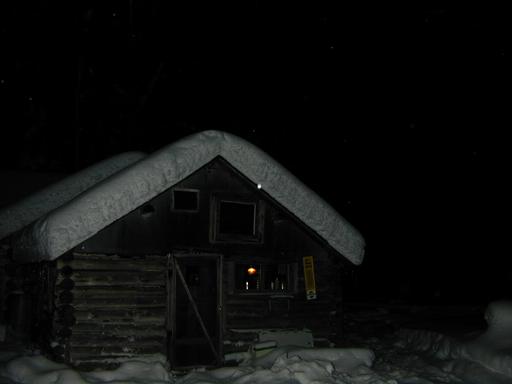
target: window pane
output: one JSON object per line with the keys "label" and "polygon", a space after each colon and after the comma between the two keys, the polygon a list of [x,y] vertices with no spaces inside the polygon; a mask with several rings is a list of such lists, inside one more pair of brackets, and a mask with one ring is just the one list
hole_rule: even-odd
{"label": "window pane", "polygon": [[185,210],[194,211],[198,210],[198,191],[174,190],[173,193],[173,208],[176,210]]}
{"label": "window pane", "polygon": [[264,289],[274,291],[283,291],[288,289],[289,285],[288,267],[287,264],[271,264],[266,266],[265,267],[264,275],[265,277]]}
{"label": "window pane", "polygon": [[219,234],[229,234],[251,236],[255,236],[255,204],[251,203],[245,203],[222,201],[220,203]]}
{"label": "window pane", "polygon": [[260,265],[238,264],[240,265],[236,265],[235,274],[235,284],[237,290],[248,291],[258,291],[260,288],[260,275],[261,277]]}

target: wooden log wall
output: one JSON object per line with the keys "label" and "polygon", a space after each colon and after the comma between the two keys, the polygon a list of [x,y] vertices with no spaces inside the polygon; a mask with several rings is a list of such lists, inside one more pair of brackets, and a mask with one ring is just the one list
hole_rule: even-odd
{"label": "wooden log wall", "polygon": [[57,264],[58,275],[55,286],[56,314],[54,318],[55,341],[53,345],[54,354],[78,366],[86,366],[93,363],[100,356],[104,361],[137,355],[159,353],[166,354],[167,344],[166,322],[167,310],[167,256],[145,256],[124,258],[116,255],[90,254],[82,254],[74,252],[72,257],[60,258]]}
{"label": "wooden log wall", "polygon": [[[242,343],[238,340],[240,333],[230,331],[234,329],[255,329],[274,328],[297,329],[307,328],[313,332],[316,346],[326,346],[341,335],[341,271],[336,261],[325,255],[315,258],[315,272],[317,283],[317,298],[313,300],[307,300],[305,291],[303,270],[300,262],[297,274],[297,291],[292,293],[287,297],[272,296],[271,294],[246,294],[227,291],[224,298],[225,320],[224,353],[236,352],[247,350],[249,343]],[[228,286],[233,269],[227,261],[224,265],[224,287]],[[247,333],[248,337],[255,339],[257,334]]]}

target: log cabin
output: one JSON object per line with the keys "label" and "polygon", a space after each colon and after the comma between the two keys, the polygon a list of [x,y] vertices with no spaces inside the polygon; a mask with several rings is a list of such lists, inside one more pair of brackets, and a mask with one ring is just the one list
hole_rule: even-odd
{"label": "log cabin", "polygon": [[[0,237],[8,249],[2,259],[6,281],[3,292],[4,321],[12,332],[26,331],[53,359],[84,367],[139,355],[163,354],[173,367],[222,364],[228,354],[247,350],[263,331],[282,330],[306,330],[312,333],[315,346],[340,334],[342,314],[342,273],[363,261],[365,242],[360,233],[319,196],[263,151],[235,135],[218,131],[205,131],[182,139],[148,156],[139,155],[106,173],[99,167],[88,176],[96,181],[63,196],[49,208],[40,210],[24,221],[15,216],[44,204],[25,204],[0,211],[0,219],[20,223],[13,226],[0,226]],[[64,180],[59,188],[68,189]],[[95,179],[94,172],[104,175]]]}

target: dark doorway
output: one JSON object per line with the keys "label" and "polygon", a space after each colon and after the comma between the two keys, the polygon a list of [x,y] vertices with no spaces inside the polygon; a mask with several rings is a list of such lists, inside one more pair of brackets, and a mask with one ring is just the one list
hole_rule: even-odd
{"label": "dark doorway", "polygon": [[222,256],[215,254],[189,254],[177,253],[172,256],[171,271],[170,319],[171,331],[169,347],[169,357],[173,367],[212,366],[219,364],[222,356],[221,349],[222,344],[221,329],[221,303],[222,293],[221,286]]}

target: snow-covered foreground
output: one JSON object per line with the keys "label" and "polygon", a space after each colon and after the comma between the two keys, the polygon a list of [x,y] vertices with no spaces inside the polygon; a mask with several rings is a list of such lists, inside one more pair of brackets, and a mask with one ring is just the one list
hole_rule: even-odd
{"label": "snow-covered foreground", "polygon": [[488,331],[465,338],[455,338],[436,332],[424,330],[403,329],[380,337],[372,337],[360,340],[361,348],[314,348],[280,347],[263,356],[252,356],[235,367],[227,367],[211,370],[196,370],[184,375],[178,375],[167,369],[164,355],[123,362],[118,369],[106,371],[80,372],[48,360],[44,356],[35,355],[10,358],[0,365],[0,383],[69,384],[133,383],[144,384],[170,383],[177,384],[198,384],[293,383],[308,384],[312,383],[339,384],[499,384],[512,383],[512,302],[497,302],[490,304],[486,312]]}
{"label": "snow-covered foreground", "polygon": [[[368,349],[331,348],[327,349],[304,349],[289,347],[276,348],[268,355],[247,361],[236,367],[227,367],[211,370],[197,370],[179,377],[166,370],[163,361],[137,360],[124,362],[118,369],[108,371],[78,372],[65,365],[52,362],[41,356],[28,356],[16,358],[8,362],[2,367],[1,374],[6,383],[68,384],[123,383],[155,384],[166,383],[184,384],[231,383],[235,384],[256,383],[298,383],[302,384],[317,383],[361,384],[400,383],[430,383],[408,372],[393,370],[380,374],[371,368],[376,356]],[[403,378],[411,381],[397,381],[405,372],[407,376]]]}
{"label": "snow-covered foreground", "polygon": [[80,372],[72,369],[65,365],[52,362],[40,355],[19,357],[6,362],[0,370],[0,383],[68,384],[98,384],[102,383],[121,384],[159,384],[164,383],[187,384],[208,384],[282,383],[371,384],[405,384],[454,383],[497,384],[512,383],[512,378],[498,375],[485,369],[481,365],[463,360],[438,360],[429,358],[413,352],[397,343],[393,346],[374,339],[375,353],[369,349],[332,348],[322,349],[279,348],[265,356],[250,360],[237,367],[227,367],[211,370],[197,370],[182,376],[178,376],[167,370],[163,358],[144,359],[124,362],[118,369],[106,371]]}
{"label": "snow-covered foreground", "polygon": [[365,349],[304,349],[289,347],[276,349],[265,356],[249,360],[236,367],[227,367],[211,370],[197,370],[179,377],[165,369],[164,356],[124,362],[117,370],[86,372],[78,372],[65,365],[52,362],[42,356],[28,356],[16,358],[6,363],[0,372],[2,377],[16,383],[36,383],[40,384],[73,383],[172,383],[187,384],[210,383],[374,383],[386,382],[379,379],[378,375],[370,369],[374,359],[373,351]]}

